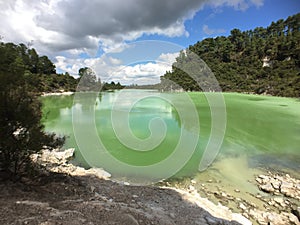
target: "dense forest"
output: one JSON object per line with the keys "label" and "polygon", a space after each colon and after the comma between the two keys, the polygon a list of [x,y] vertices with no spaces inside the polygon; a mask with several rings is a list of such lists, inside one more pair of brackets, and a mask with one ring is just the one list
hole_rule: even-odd
{"label": "dense forest", "polygon": [[78,72],[79,77],[77,80],[67,72],[64,74],[60,74],[56,73],[56,68],[52,61],[46,56],[39,56],[34,48],[30,48],[24,44],[17,45],[13,43],[6,43],[0,42],[0,71],[4,74],[17,74],[23,77],[27,85],[31,86],[31,91],[37,93],[48,92],[75,91],[78,85],[79,81],[87,86],[95,85],[103,91],[114,89],[121,89],[125,87],[118,83],[113,82],[109,83],[105,82],[101,83],[101,81],[89,67],[80,68]]}
{"label": "dense forest", "polygon": [[[164,90],[169,90],[176,85],[184,90],[191,91],[220,91],[209,75],[209,71],[204,65],[204,61],[214,74],[219,83],[222,91],[235,92],[243,92],[261,94],[267,94],[281,96],[300,97],[300,13],[287,18],[286,20],[281,19],[266,28],[258,27],[253,30],[245,31],[241,31],[238,29],[233,29],[228,37],[221,36],[214,38],[208,38],[198,42],[181,53],[172,67],[172,71],[168,71],[161,79],[160,88]],[[199,67],[200,72],[196,76],[191,67]],[[195,59],[195,54],[203,60]]]}
{"label": "dense forest", "polygon": [[53,92],[61,90],[68,91],[75,91],[78,81],[72,76],[67,73],[63,74],[57,74],[56,71],[55,66],[47,56],[39,56],[34,48],[28,48],[25,44],[21,44],[17,45],[12,43],[6,43],[0,42],[0,72],[7,74],[18,74],[19,76],[23,76],[27,84],[31,86],[33,92]]}

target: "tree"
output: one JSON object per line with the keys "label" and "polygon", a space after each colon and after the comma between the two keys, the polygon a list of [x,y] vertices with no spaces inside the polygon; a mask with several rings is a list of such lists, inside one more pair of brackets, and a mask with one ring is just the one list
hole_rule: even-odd
{"label": "tree", "polygon": [[30,72],[35,74],[38,73],[38,65],[39,57],[35,49],[34,48],[32,49],[28,49],[29,62],[29,66]]}
{"label": "tree", "polygon": [[44,133],[43,126],[41,123],[41,104],[35,94],[31,92],[22,74],[4,72],[0,71],[0,137],[0,169],[10,174],[16,175],[20,175],[24,172],[27,172],[32,163],[30,159],[30,155],[39,151],[45,147],[50,148],[60,147],[64,142],[64,137],[57,137],[53,134]]}
{"label": "tree", "polygon": [[37,68],[37,72],[43,74],[47,74],[47,75],[51,74],[55,74],[56,73],[55,66],[49,59],[47,56],[41,56],[43,57],[39,57]]}
{"label": "tree", "polygon": [[[212,81],[210,77],[204,75],[208,73],[198,73],[200,76],[189,77],[188,75],[195,74],[193,68],[201,67],[201,61],[191,60],[189,51],[193,52],[203,59],[211,69],[218,81],[224,91],[264,93],[274,95],[294,97],[300,97],[299,87],[300,49],[300,12],[297,15],[291,16],[286,20],[279,20],[270,24],[270,26],[266,28],[259,27],[248,31],[242,31],[238,29],[233,29],[228,37],[224,37],[208,38],[198,42],[181,52],[172,67],[172,72],[167,72],[161,78],[161,83],[160,87],[165,90],[174,90],[174,83],[180,85],[184,90],[195,91],[199,90],[196,84],[197,81],[205,90],[215,90],[215,83],[211,86],[207,85]],[[267,62],[267,68],[263,62]]]}

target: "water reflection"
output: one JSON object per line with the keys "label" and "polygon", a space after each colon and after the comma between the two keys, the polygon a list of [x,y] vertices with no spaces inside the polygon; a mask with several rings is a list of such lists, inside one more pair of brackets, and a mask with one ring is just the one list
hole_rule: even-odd
{"label": "water reflection", "polygon": [[[128,93],[119,95],[119,91],[99,94],[93,93],[84,93],[79,100],[75,101],[73,96],[50,96],[43,98],[43,122],[47,131],[68,135],[66,147],[76,147],[76,161],[84,165],[84,160],[78,149],[72,126],[72,111],[76,110],[76,112],[81,114],[79,122],[83,124],[87,121],[91,121],[90,114],[95,111],[93,121],[97,134],[111,155],[129,164],[138,166],[154,164],[171,155],[179,140],[182,128],[190,135],[197,133],[198,126],[193,117],[189,115],[189,110],[181,97],[181,93],[159,93],[155,96],[146,97],[146,94],[141,91],[128,90]],[[247,167],[265,167],[277,165],[282,168],[288,168],[299,171],[299,155],[300,137],[299,132],[300,118],[298,113],[300,109],[299,102],[293,99],[289,99],[255,96],[242,95],[234,94],[225,94],[227,109],[227,127],[225,137],[217,164],[229,157],[239,158],[240,156],[247,157]],[[149,152],[138,152],[119,141],[112,123],[112,111],[123,113],[130,108],[129,117],[126,121],[135,137],[144,140],[152,136],[149,125],[154,118],[159,118],[165,123],[167,132],[163,140]],[[190,93],[198,113],[198,118],[200,122],[200,135],[195,152],[188,164],[181,171],[181,175],[189,175],[195,173],[204,148],[207,144],[211,130],[211,116],[205,95],[197,93]],[[88,127],[82,126],[82,136],[86,139],[85,143],[96,165],[99,157],[91,142],[91,132]],[[188,115],[184,119],[170,102],[164,99],[169,99]],[[145,98],[135,102],[136,97],[144,94]],[[127,131],[125,128],[123,133],[125,136]],[[288,105],[283,108],[279,105]],[[97,166],[102,167],[99,161]],[[122,126],[124,121],[119,121]],[[151,130],[159,130],[158,127]],[[156,138],[160,139],[154,135],[152,138]]]}

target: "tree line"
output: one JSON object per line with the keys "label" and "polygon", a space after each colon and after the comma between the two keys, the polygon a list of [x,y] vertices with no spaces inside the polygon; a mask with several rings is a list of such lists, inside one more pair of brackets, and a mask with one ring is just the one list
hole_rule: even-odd
{"label": "tree line", "polygon": [[[219,91],[214,80],[212,74],[216,77],[222,91],[235,92],[243,92],[261,94],[266,94],[279,96],[300,97],[300,13],[287,18],[286,20],[281,19],[276,22],[272,22],[268,28],[258,27],[253,30],[243,31],[236,29],[231,30],[230,35],[226,37],[222,36],[214,38],[207,38],[189,47],[180,53],[172,67],[172,71],[167,71],[165,75],[161,77],[160,89],[165,90],[169,90],[173,88],[181,88],[187,91]],[[196,73],[192,72],[195,67],[199,67],[201,72]],[[195,54],[203,60],[195,59]]]}
{"label": "tree line", "polygon": [[33,92],[53,92],[61,90],[68,91],[75,91],[78,81],[72,76],[67,73],[63,74],[57,74],[55,66],[50,59],[46,56],[39,56],[35,49],[29,47],[22,43],[18,45],[11,43],[6,43],[0,42],[0,71],[7,74],[19,74],[19,76],[23,76],[27,84],[31,86]]}

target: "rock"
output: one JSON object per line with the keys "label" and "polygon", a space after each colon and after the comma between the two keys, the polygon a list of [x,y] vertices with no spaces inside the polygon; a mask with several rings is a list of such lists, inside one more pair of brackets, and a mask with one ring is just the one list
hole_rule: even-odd
{"label": "rock", "polygon": [[273,187],[270,183],[266,183],[268,184],[260,185],[259,188],[263,191],[264,191],[268,193],[273,193],[275,191]]}
{"label": "rock", "polygon": [[192,179],[191,182],[192,184],[196,184],[197,182],[196,181]]}
{"label": "rock", "polygon": [[94,175],[99,178],[102,179],[107,179],[111,177],[111,174],[107,172],[101,168],[90,168],[92,169],[88,169],[86,172],[86,174],[89,174]]}
{"label": "rock", "polygon": [[277,180],[273,179],[271,181],[271,186],[272,184],[273,188],[279,190],[281,185],[281,182]]}
{"label": "rock", "polygon": [[45,208],[49,207],[49,203],[40,202],[36,201],[32,201],[26,200],[24,201],[17,201],[16,204],[21,204],[29,206],[34,206],[38,207]]}
{"label": "rock", "polygon": [[219,219],[207,216],[205,217],[204,217],[207,223],[208,224],[212,225],[216,225],[220,224],[220,220]]}
{"label": "rock", "polygon": [[249,214],[252,218],[253,218],[260,224],[281,225],[294,224],[298,225],[300,223],[296,221],[297,219],[293,214],[289,213],[283,212],[279,214],[275,212],[266,212],[254,209],[255,210],[250,209]]}
{"label": "rock", "polygon": [[284,199],[280,197],[276,197],[275,199],[274,197],[274,201],[281,206],[284,207],[286,206]]}
{"label": "rock", "polygon": [[288,217],[289,224],[293,224],[300,225],[300,224],[299,220],[300,221],[298,217],[291,213],[287,213],[283,212],[282,215],[284,215],[287,219]]}
{"label": "rock", "polygon": [[278,225],[284,225],[288,224],[284,217],[283,218],[280,214],[272,213],[268,213],[266,216],[267,219],[269,224]]}
{"label": "rock", "polygon": [[275,201],[273,200],[269,201],[268,200],[268,205],[272,205],[271,206],[275,205]]}
{"label": "rock", "polygon": [[257,193],[256,198],[261,199],[262,197],[259,193],[258,195]]}
{"label": "rock", "polygon": [[298,219],[300,222],[300,207],[296,207],[298,208],[292,210],[292,212]]}
{"label": "rock", "polygon": [[189,185],[189,189],[190,191],[194,191],[195,189],[195,187],[191,185]]}
{"label": "rock", "polygon": [[93,186],[90,187],[92,193],[93,192],[95,191],[95,187]]}
{"label": "rock", "polygon": [[292,182],[288,182],[284,181],[284,183],[283,181],[280,188],[282,192],[282,189],[292,189],[293,187],[293,183]]}
{"label": "rock", "polygon": [[238,221],[240,224],[247,225],[252,225],[252,223],[245,217],[247,216],[242,216],[241,214],[233,213],[232,218],[234,221]]}
{"label": "rock", "polygon": [[227,194],[223,192],[221,192],[221,196],[224,198],[228,197],[227,196]]}
{"label": "rock", "polygon": [[259,175],[258,178],[259,178],[267,182],[268,182],[270,178],[268,177],[270,176],[264,175]]}
{"label": "rock", "polygon": [[247,209],[247,207],[242,203],[239,204],[239,208],[240,208],[244,211],[248,210]]}
{"label": "rock", "polygon": [[260,184],[264,183],[262,182],[264,181],[260,178],[258,176],[255,180]]}
{"label": "rock", "polygon": [[289,197],[294,197],[295,195],[295,191],[293,185],[293,183],[284,181],[284,183],[283,181],[280,188],[280,192],[285,195]]}
{"label": "rock", "polygon": [[241,191],[238,189],[233,190],[238,193]]}
{"label": "rock", "polygon": [[75,149],[73,148],[69,148],[71,149],[67,149],[63,151],[53,151],[53,155],[59,160],[62,162],[65,162],[69,160],[73,157]]}

